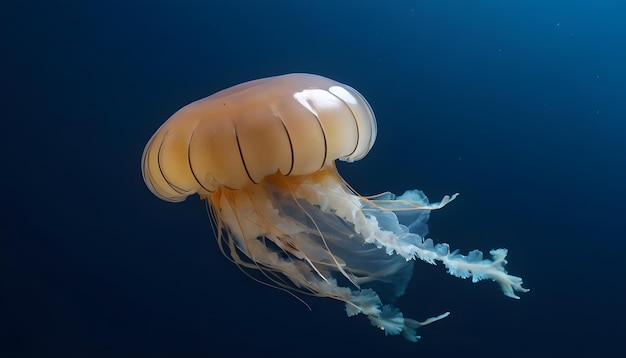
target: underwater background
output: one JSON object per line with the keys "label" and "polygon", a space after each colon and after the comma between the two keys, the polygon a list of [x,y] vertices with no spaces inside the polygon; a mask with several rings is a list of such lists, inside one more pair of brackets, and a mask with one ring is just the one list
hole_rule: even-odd
{"label": "underwater background", "polygon": [[[0,2],[0,70],[2,214],[0,218],[0,357],[337,357],[390,356],[490,357],[625,357],[626,327],[626,5],[625,1],[329,1],[5,1]],[[445,194],[461,193],[457,200],[430,216],[430,237],[465,252],[475,249],[509,248],[507,272],[522,277],[529,291],[517,301],[504,296],[496,283],[485,281],[474,284],[448,275],[443,267],[416,262],[413,280],[398,304],[409,318],[424,319],[450,310],[450,317],[418,330],[423,339],[416,343],[382,333],[361,316],[347,318],[342,302],[302,296],[313,311],[286,293],[255,283],[219,253],[203,202],[195,196],[178,205],[160,201],[145,188],[140,170],[140,158],[146,142],[162,122],[187,103],[247,80],[293,72],[308,72],[327,76],[358,89],[372,105],[378,120],[378,139],[369,155],[359,162],[337,164],[342,175],[361,195],[420,188],[435,202]]]}

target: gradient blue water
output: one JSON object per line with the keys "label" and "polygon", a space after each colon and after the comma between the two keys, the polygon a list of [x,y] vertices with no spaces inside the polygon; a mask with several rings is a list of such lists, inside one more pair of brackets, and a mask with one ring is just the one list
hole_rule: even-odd
{"label": "gradient blue water", "polygon": [[[624,357],[626,201],[625,179],[626,129],[626,5],[619,1],[572,1],[449,1],[344,2],[80,1],[3,1],[0,7],[2,141],[1,279],[0,353],[4,356],[285,356],[414,356]],[[420,318],[451,310],[451,317],[423,329],[417,345],[380,333],[362,317],[347,318],[340,303],[307,297],[313,312],[290,296],[254,283],[219,254],[202,203],[195,197],[180,205],[160,202],[145,189],[138,166],[144,144],[159,124],[182,105],[218,90],[250,79],[296,71],[321,74],[354,86],[368,98],[378,117],[379,138],[371,154],[359,163],[339,166],[344,177],[362,194],[420,188],[434,200],[447,193],[461,192],[457,201],[431,216],[431,236],[463,250],[509,247],[509,272],[522,276],[531,291],[516,302],[503,296],[494,283],[473,284],[448,276],[443,269],[418,262],[412,284],[399,303],[409,316]]]}

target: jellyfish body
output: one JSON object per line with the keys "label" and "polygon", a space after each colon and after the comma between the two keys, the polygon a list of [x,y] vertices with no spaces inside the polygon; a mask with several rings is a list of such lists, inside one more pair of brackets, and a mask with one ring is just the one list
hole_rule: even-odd
{"label": "jellyfish body", "polygon": [[399,196],[385,193],[370,197],[359,196],[341,177],[333,164],[337,159],[350,162],[363,158],[374,144],[377,132],[375,115],[364,97],[351,87],[323,77],[309,74],[289,74],[243,83],[187,105],[170,117],[151,138],[143,152],[142,171],[146,185],[158,197],[167,201],[177,202],[197,193],[208,202],[216,229],[219,247],[226,256],[242,267],[258,270],[271,285],[301,293],[332,298],[344,302],[348,316],[364,313],[372,324],[390,334],[400,334],[412,341],[417,341],[416,328],[448,316],[448,312],[421,322],[407,318],[391,303],[404,293],[412,274],[414,261],[418,259],[433,264],[438,261],[444,264],[450,274],[476,282],[485,279],[496,281],[507,296],[518,299],[515,292],[526,292],[519,277],[508,275],[504,268],[507,249],[491,250],[491,259],[485,259],[480,251],[474,250],[466,256],[450,250],[447,243],[436,244],[425,238],[430,211],[443,207],[458,195],[446,196],[439,202],[431,204],[420,190],[410,190]]}

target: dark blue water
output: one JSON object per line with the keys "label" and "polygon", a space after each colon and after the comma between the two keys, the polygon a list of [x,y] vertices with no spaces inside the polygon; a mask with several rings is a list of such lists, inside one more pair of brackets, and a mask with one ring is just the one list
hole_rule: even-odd
{"label": "dark blue water", "polygon": [[[430,1],[405,2],[311,1],[3,1],[0,5],[0,71],[2,212],[0,216],[0,354],[6,357],[191,356],[308,357],[427,356],[450,357],[625,357],[626,315],[626,188],[626,3],[619,1]],[[203,204],[196,196],[179,205],[161,202],[146,189],[140,173],[140,156],[147,139],[168,116],[187,103],[242,81],[291,72],[312,72],[355,86],[370,102],[378,117],[379,139],[369,156],[358,163],[339,165],[342,175],[362,194],[420,188],[433,199],[459,191],[457,201],[431,216],[431,237],[463,250],[508,247],[509,272],[523,277],[529,292],[516,301],[503,296],[494,282],[473,283],[449,276],[442,267],[416,262],[414,279],[398,304],[409,317],[424,318],[451,310],[450,318],[421,329],[422,340],[414,344],[394,335],[386,337],[363,317],[347,318],[340,302],[305,297],[312,311],[289,295],[253,282],[219,253]]]}

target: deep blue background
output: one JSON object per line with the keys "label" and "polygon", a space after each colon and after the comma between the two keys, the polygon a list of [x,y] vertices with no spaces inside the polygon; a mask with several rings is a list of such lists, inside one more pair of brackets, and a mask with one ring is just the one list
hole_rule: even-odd
{"label": "deep blue background", "polygon": [[[626,357],[626,259],[626,2],[622,1],[374,1],[5,1],[0,2],[0,87],[2,212],[0,216],[0,356],[17,356],[246,356],[353,357],[385,356],[494,357]],[[139,162],[145,142],[165,119],[184,104],[240,82],[295,71],[318,73],[354,86],[369,100],[378,117],[379,139],[367,158],[351,165],[339,164],[342,175],[362,194],[420,188],[435,201],[447,193],[461,192],[456,202],[431,216],[431,236],[463,250],[509,247],[509,272],[523,277],[531,291],[518,301],[504,297],[494,282],[473,283],[446,275],[444,268],[417,262],[413,282],[399,304],[408,316],[420,319],[451,310],[451,317],[420,330],[424,339],[415,345],[398,337],[386,337],[363,317],[347,318],[339,302],[305,297],[313,312],[288,295],[253,282],[219,254],[202,202],[196,196],[179,205],[159,201],[144,187]]]}

